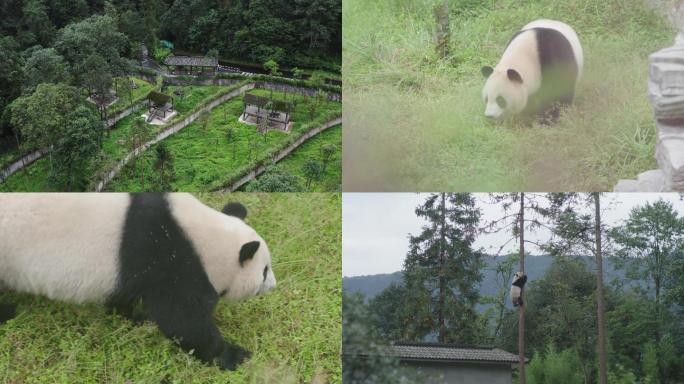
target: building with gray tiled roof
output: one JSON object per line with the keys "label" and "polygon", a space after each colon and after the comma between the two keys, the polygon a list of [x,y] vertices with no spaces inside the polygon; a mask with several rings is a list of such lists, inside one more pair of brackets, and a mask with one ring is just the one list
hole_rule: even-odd
{"label": "building with gray tiled roof", "polygon": [[453,344],[425,343],[403,343],[399,342],[385,348],[385,355],[397,357],[402,366],[414,368],[420,372],[420,376],[425,378],[427,384],[443,384],[447,383],[470,384],[512,384],[512,370],[518,366],[518,356],[498,348],[485,346],[465,346]]}
{"label": "building with gray tiled roof", "polygon": [[202,73],[207,70],[213,74],[218,64],[218,59],[209,57],[189,56],[168,56],[163,63],[173,72],[182,74],[199,72]]}

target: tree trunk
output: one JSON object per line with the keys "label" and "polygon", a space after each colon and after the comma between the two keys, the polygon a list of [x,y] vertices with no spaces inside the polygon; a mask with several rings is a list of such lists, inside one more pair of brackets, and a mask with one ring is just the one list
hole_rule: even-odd
{"label": "tree trunk", "polygon": [[440,59],[446,58],[449,54],[449,47],[450,27],[449,14],[448,1],[445,0],[443,3],[435,7],[434,14],[437,23],[436,38],[436,50]]}
{"label": "tree trunk", "polygon": [[444,253],[445,239],[445,229],[446,225],[445,214],[446,207],[445,200],[446,194],[441,192],[441,221],[440,236],[439,257],[439,263],[440,267],[439,272],[439,301],[438,305],[439,339],[440,343],[446,343],[444,311],[446,292],[446,280],[444,271],[445,265],[445,257]]}
{"label": "tree trunk", "polygon": [[598,330],[598,340],[599,368],[599,384],[607,384],[607,369],[606,362],[605,339],[605,321],[604,316],[605,312],[604,301],[603,276],[602,250],[601,227],[600,198],[599,193],[593,193],[595,205],[595,232],[596,250],[597,276],[597,308]]}
{"label": "tree trunk", "polygon": [[[524,336],[525,332],[525,303],[524,292],[522,289],[520,293],[523,304],[519,306],[519,320],[518,339],[519,361],[519,384],[526,384],[525,369],[525,340]],[[525,208],[524,203],[525,195],[521,191],[520,196],[519,227],[519,251],[520,255],[519,266],[520,271],[524,274],[525,270],[524,255],[525,255],[524,246],[524,210]]]}

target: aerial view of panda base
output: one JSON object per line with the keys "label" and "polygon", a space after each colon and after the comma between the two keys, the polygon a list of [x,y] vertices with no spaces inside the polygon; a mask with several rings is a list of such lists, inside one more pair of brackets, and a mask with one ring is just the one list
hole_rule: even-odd
{"label": "aerial view of panda base", "polygon": [[[657,0],[539,0],[523,2],[508,0],[480,0],[452,1],[436,0],[367,2],[359,0],[344,1],[343,72],[345,87],[344,191],[431,191],[435,190],[500,191],[611,191],[620,179],[635,179],[639,173],[656,168],[656,122],[649,98],[649,55],[673,45],[678,28],[684,28],[684,8],[679,1]],[[680,90],[675,82],[666,88],[669,93]]]}
{"label": "aerial view of panda base", "polygon": [[66,2],[11,0],[0,3],[0,116],[0,191],[336,191],[341,189],[341,0],[316,1],[313,9],[309,1],[253,1],[249,2],[157,0],[70,1]]}
{"label": "aerial view of panda base", "polygon": [[340,351],[341,347],[341,196],[337,193],[290,193],[286,194],[228,193],[146,193],[134,194],[112,193],[0,193],[0,381],[8,383],[341,383]]}

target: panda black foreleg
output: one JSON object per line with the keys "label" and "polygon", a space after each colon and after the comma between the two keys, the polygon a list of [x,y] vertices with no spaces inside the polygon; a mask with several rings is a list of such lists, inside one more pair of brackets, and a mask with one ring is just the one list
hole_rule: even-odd
{"label": "panda black foreleg", "polygon": [[139,325],[143,323],[148,318],[144,312],[137,301],[134,302],[130,301],[112,301],[107,304],[107,312],[110,314],[117,314],[127,319],[131,320],[134,324]]}
{"label": "panda black foreleg", "polygon": [[[2,303],[0,303],[0,324],[1,324],[15,317],[16,315],[16,305],[12,304]],[[0,291],[0,298],[2,295],[2,291]]]}
{"label": "panda black foreleg", "polygon": [[188,293],[180,294],[175,297],[167,292],[147,293],[143,299],[145,310],[150,319],[154,321],[165,335],[170,338],[177,338],[182,349],[189,352],[201,360],[209,364],[217,363],[223,369],[233,370],[241,363],[251,356],[250,352],[238,346],[226,342],[221,335],[213,320],[213,310],[218,298],[207,299],[201,295],[192,295]]}
{"label": "panda black foreleg", "polygon": [[0,304],[0,324],[1,324],[15,317],[16,315],[16,305],[10,304]]}

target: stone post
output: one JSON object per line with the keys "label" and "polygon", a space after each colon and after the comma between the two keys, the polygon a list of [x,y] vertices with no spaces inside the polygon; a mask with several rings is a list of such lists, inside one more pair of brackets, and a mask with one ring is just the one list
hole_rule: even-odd
{"label": "stone post", "polygon": [[663,190],[684,191],[684,30],[678,35],[674,46],[658,51],[650,56],[649,83],[649,95],[656,120],[656,149],[655,153],[658,164],[663,173]]}
{"label": "stone post", "polygon": [[647,171],[639,174],[636,180],[620,180],[613,190],[617,192],[643,192],[684,191],[684,28],[675,39],[675,44],[650,55],[649,64],[648,94],[651,101],[656,122],[656,141],[655,156],[660,169]]}

